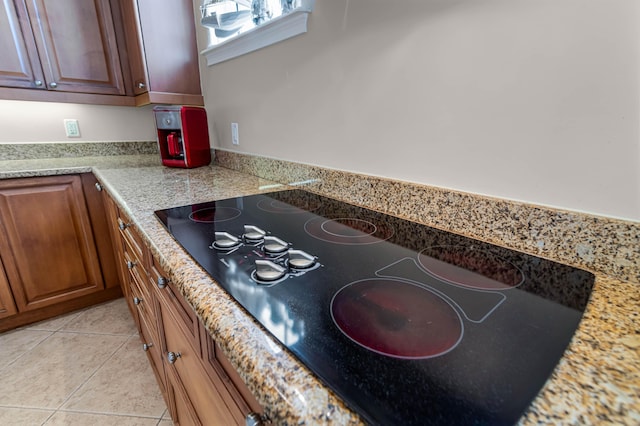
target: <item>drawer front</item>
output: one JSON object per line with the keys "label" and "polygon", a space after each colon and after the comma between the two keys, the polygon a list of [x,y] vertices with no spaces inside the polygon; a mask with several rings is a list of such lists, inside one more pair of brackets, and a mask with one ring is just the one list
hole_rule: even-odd
{"label": "drawer front", "polygon": [[228,407],[226,403],[227,398],[222,397],[220,393],[226,391],[222,383],[213,381],[207,373],[202,363],[199,351],[194,348],[182,331],[182,327],[178,325],[180,320],[171,313],[167,305],[160,303],[160,307],[165,334],[164,360],[167,367],[178,380],[178,386],[173,386],[177,392],[181,387],[195,410],[201,423],[207,425],[212,424],[229,425],[245,423],[242,414],[238,412],[237,407]]}
{"label": "drawer front", "polygon": [[185,391],[176,375],[174,370],[167,370],[167,381],[170,385],[168,389],[171,395],[170,399],[172,403],[170,407],[171,415],[173,421],[175,425],[184,426],[201,426],[202,424],[198,418],[194,408],[187,396]]}
{"label": "drawer front", "polygon": [[[149,271],[150,286],[155,289],[159,299],[169,307],[176,318],[177,327],[180,327],[192,346],[200,353],[199,321],[196,314],[175,286],[167,279],[167,275],[157,263],[153,257],[151,257]],[[159,278],[164,278],[163,288],[158,287],[157,283]]]}
{"label": "drawer front", "polygon": [[248,388],[228,359],[222,352],[213,339],[202,326],[203,334],[202,339],[204,343],[204,355],[205,365],[210,377],[219,377],[227,389],[230,399],[226,405],[235,405],[239,413],[244,417],[253,412],[263,414],[263,409]]}
{"label": "drawer front", "polygon": [[164,365],[162,361],[162,355],[161,342],[158,336],[155,318],[148,318],[144,315],[140,315],[140,336],[142,343],[142,348],[146,353],[148,357],[161,388],[165,393],[166,385],[166,379],[164,371]]}
{"label": "drawer front", "polygon": [[[130,281],[130,288],[131,292],[130,297],[130,302],[138,314],[140,316],[144,315],[146,319],[155,318],[156,314],[152,296],[145,290],[144,279],[141,275],[139,266],[135,266],[129,269]],[[125,259],[128,263],[132,261],[127,252],[125,252]]]}
{"label": "drawer front", "polygon": [[118,227],[121,235],[131,248],[141,260],[144,259],[143,254],[144,249],[144,245],[141,237],[130,220],[124,215],[120,214],[117,220]]}

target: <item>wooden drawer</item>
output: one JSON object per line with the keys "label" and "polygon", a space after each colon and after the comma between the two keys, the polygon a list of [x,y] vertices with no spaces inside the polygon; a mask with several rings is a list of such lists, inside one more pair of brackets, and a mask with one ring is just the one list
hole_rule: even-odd
{"label": "wooden drawer", "polygon": [[263,409],[248,388],[228,359],[220,349],[213,339],[201,325],[204,354],[205,366],[210,377],[218,376],[227,389],[228,394],[222,394],[229,397],[228,405],[235,405],[238,412],[238,421],[245,419],[248,414],[253,412],[263,414]]}
{"label": "wooden drawer", "polygon": [[205,425],[216,424],[225,425],[244,424],[244,417],[235,406],[228,407],[227,402],[230,396],[223,396],[219,393],[227,391],[220,380],[213,380],[206,371],[198,350],[193,347],[188,338],[183,332],[180,323],[180,319],[173,315],[169,306],[164,303],[160,303],[160,307],[165,341],[163,347],[163,352],[166,369],[176,378],[174,385],[176,393],[184,393],[194,409],[200,422]]}
{"label": "wooden drawer", "polygon": [[169,369],[166,374],[168,387],[167,390],[169,393],[172,404],[170,406],[170,413],[175,426],[184,426],[203,425],[198,418],[194,408],[187,396],[186,392],[174,370]]}
{"label": "wooden drawer", "polygon": [[[176,322],[183,332],[191,345],[200,353],[200,344],[199,321],[196,314],[177,288],[166,278],[167,276],[154,258],[150,255],[149,270],[149,278],[151,287],[155,289],[158,299],[163,302],[169,307],[176,318]],[[159,278],[164,278],[163,286],[161,289],[157,284]]]}
{"label": "wooden drawer", "polygon": [[[141,270],[136,266],[129,269],[130,279],[130,291],[131,289],[130,298],[130,304],[138,314],[140,316],[144,315],[149,323],[151,318],[156,318],[156,313],[152,296],[145,290],[144,279],[140,274]],[[127,262],[131,262],[130,258],[128,258],[128,253],[125,252],[125,258]]]}
{"label": "wooden drawer", "polygon": [[119,211],[119,217],[117,218],[117,222],[120,233],[129,246],[136,254],[139,259],[144,259],[144,244],[142,238],[139,234],[135,229],[135,227],[129,219]]}
{"label": "wooden drawer", "polygon": [[[140,336],[142,343],[142,349],[146,352],[160,386],[160,387],[164,394],[166,391],[166,380],[162,358],[162,353],[161,342],[158,336],[155,318],[148,318],[144,315],[140,315]],[[165,394],[165,401],[167,398]]]}

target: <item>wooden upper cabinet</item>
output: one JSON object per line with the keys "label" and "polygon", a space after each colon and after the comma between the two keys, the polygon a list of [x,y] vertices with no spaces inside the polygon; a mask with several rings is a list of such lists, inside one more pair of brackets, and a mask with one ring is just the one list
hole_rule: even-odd
{"label": "wooden upper cabinet", "polygon": [[198,54],[196,42],[195,21],[192,2],[185,0],[120,0],[120,5],[133,87],[137,106],[152,103],[166,103],[196,105],[203,105],[203,98],[201,93]]}
{"label": "wooden upper cabinet", "polygon": [[193,3],[189,0],[4,0],[0,9],[0,99],[65,102],[116,105],[177,104],[204,105],[201,91]]}
{"label": "wooden upper cabinet", "polygon": [[46,89],[44,82],[44,77],[35,41],[30,24],[25,3],[19,0],[15,1],[4,1],[0,9],[0,86],[4,86],[37,89]]}
{"label": "wooden upper cabinet", "polygon": [[112,18],[109,0],[31,0],[27,5],[32,27],[48,89],[69,92],[125,95],[125,93],[114,24]]}
{"label": "wooden upper cabinet", "polygon": [[80,177],[76,175],[39,178],[15,179],[0,181],[0,255],[19,311],[24,312],[55,304],[100,291],[105,288]]}

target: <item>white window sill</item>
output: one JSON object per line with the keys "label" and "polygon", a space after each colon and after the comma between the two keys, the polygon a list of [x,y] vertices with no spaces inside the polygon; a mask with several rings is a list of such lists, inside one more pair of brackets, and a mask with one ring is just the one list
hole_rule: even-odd
{"label": "white window sill", "polygon": [[209,47],[201,52],[207,60],[207,65],[210,66],[245,54],[298,35],[307,32],[307,20],[310,10],[304,10],[300,8],[285,15],[280,16],[228,40],[216,45]]}

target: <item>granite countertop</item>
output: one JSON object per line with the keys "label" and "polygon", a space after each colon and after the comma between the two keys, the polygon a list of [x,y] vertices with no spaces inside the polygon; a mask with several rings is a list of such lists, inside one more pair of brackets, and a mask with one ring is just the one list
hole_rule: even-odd
{"label": "granite countertop", "polygon": [[[272,181],[217,166],[210,166],[193,169],[171,169],[160,166],[156,155],[121,155],[110,157],[87,157],[34,160],[0,160],[0,179],[86,172],[92,172],[137,226],[150,248],[247,384],[276,424],[360,424],[360,419],[252,318],[192,260],[167,232],[152,212],[158,209],[271,191],[285,186]],[[550,379],[522,418],[519,424],[640,424],[640,330],[638,326],[640,299],[640,288],[637,283],[623,281],[601,274],[596,274],[596,284],[578,331]]]}

